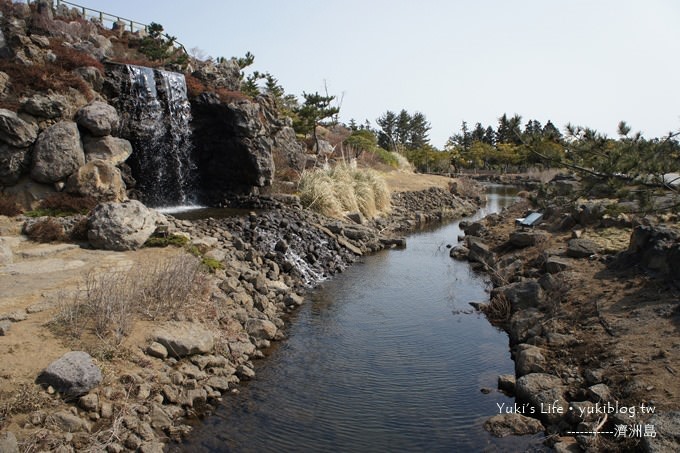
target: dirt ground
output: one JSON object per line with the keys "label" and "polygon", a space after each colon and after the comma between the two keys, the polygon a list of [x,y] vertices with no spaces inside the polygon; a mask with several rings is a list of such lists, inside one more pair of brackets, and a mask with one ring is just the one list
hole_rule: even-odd
{"label": "dirt ground", "polygon": [[[558,375],[576,366],[583,375],[588,370],[601,371],[616,400],[627,405],[651,405],[661,412],[680,409],[680,292],[677,283],[657,278],[637,266],[613,258],[616,252],[626,250],[633,228],[585,229],[582,237],[590,239],[604,246],[610,258],[600,259],[583,259],[564,258],[570,261],[570,270],[565,272],[564,301],[556,307],[551,320],[565,332],[577,336],[578,346],[549,351]],[[573,237],[571,232],[553,232],[546,243],[518,251],[502,246],[515,228],[513,219],[523,217],[529,206],[524,202],[510,208],[498,223],[489,226],[490,232],[486,240],[501,256],[513,253],[520,256],[525,262],[540,261],[547,251],[551,255],[560,255],[566,251],[567,241]]]}

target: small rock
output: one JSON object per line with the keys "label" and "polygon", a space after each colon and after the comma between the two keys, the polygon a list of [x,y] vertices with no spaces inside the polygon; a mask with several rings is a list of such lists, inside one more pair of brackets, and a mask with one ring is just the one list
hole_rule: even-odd
{"label": "small rock", "polygon": [[595,402],[600,402],[605,403],[614,401],[613,396],[609,387],[605,384],[600,383],[592,386],[588,388],[588,393],[591,399]]}
{"label": "small rock", "polygon": [[511,374],[504,374],[498,376],[498,389],[503,391],[511,395],[515,394],[515,389],[516,379],[515,375]]}
{"label": "small rock", "polygon": [[543,426],[539,420],[522,415],[518,413],[512,413],[508,414],[498,414],[488,419],[484,424],[484,428],[493,435],[497,437],[504,437],[510,435],[520,435],[535,434],[544,430]]}
{"label": "small rock", "polygon": [[550,274],[555,274],[565,270],[570,267],[570,262],[566,259],[555,256],[549,256],[545,263],[545,271]]}
{"label": "small rock", "polygon": [[239,378],[240,379],[245,381],[253,379],[255,376],[255,371],[251,368],[244,365],[241,365],[237,368],[236,373]]}
{"label": "small rock", "polygon": [[245,328],[249,335],[256,339],[261,339],[270,340],[274,338],[276,334],[277,330],[276,326],[271,321],[259,319],[249,319],[246,323]]}
{"label": "small rock", "polygon": [[8,320],[12,322],[18,322],[26,320],[28,317],[27,313],[24,311],[15,311],[10,313],[0,314],[0,320]]}
{"label": "small rock", "polygon": [[0,321],[0,336],[6,336],[8,333],[11,327],[12,322],[8,320],[4,320]]}
{"label": "small rock", "polygon": [[91,432],[91,427],[90,423],[69,412],[64,411],[60,411],[53,414],[48,417],[48,423],[55,423],[61,430],[69,432],[81,432],[79,431]]}
{"label": "small rock", "polygon": [[97,394],[92,393],[82,396],[79,400],[79,404],[81,408],[87,411],[92,412],[97,411],[99,403],[99,399]]}
{"label": "small rock", "polygon": [[164,359],[168,357],[168,352],[166,347],[159,343],[154,341],[148,346],[146,350],[146,354],[153,357]]}
{"label": "small rock", "polygon": [[520,377],[532,373],[541,373],[546,371],[546,359],[542,352],[544,350],[538,347],[526,344],[520,344],[518,347],[518,351],[515,360],[516,375]]}
{"label": "small rock", "polygon": [[580,239],[572,239],[568,241],[567,250],[566,252],[567,256],[575,258],[585,258],[595,254],[600,251],[600,247],[596,243],[591,240],[579,238]]}
{"label": "small rock", "polygon": [[51,363],[40,375],[37,380],[38,383],[49,385],[54,387],[60,392],[70,396],[78,396],[88,392],[100,383],[102,379],[101,371],[93,361],[91,356],[85,352],[79,351],[73,351],[66,354],[59,359]]}
{"label": "small rock", "polygon": [[195,354],[206,354],[212,352],[214,345],[214,338],[213,334],[198,324],[185,322],[169,324],[165,327],[154,332],[153,337],[154,341],[159,343],[166,347],[169,355],[176,358],[180,358]]}
{"label": "small rock", "polygon": [[164,429],[169,427],[173,425],[172,419],[168,415],[163,408],[163,407],[158,404],[153,404],[151,411],[151,427],[158,429]]}

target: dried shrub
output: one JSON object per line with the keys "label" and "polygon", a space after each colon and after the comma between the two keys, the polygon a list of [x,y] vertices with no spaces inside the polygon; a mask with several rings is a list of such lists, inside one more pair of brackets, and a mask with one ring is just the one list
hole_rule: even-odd
{"label": "dried shrub", "polygon": [[91,55],[86,52],[78,50],[65,44],[62,40],[56,39],[52,39],[50,43],[50,48],[57,57],[55,65],[65,70],[70,71],[82,67],[96,67],[100,72],[104,73],[104,67],[102,63]]}
{"label": "dried shrub", "polygon": [[503,294],[499,294],[491,299],[490,303],[482,307],[482,310],[490,321],[496,323],[504,323],[509,321],[512,315],[512,308],[511,304]]}
{"label": "dried shrub", "polygon": [[203,93],[207,90],[206,86],[202,81],[190,74],[185,74],[185,81],[187,89],[187,93],[190,98],[196,97]]}
{"label": "dried shrub", "polygon": [[3,100],[3,105],[7,106],[14,105],[19,105],[18,96],[26,96],[36,92],[42,92],[53,91],[59,93],[65,93],[71,88],[76,90],[83,94],[88,100],[92,100],[94,95],[89,85],[84,81],[82,77],[53,63],[41,64],[35,64],[30,66],[26,66],[18,62],[6,60],[0,60],[0,70],[6,73],[10,76],[11,91],[12,95]]}
{"label": "dried shrub", "polygon": [[252,98],[239,91],[235,91],[224,88],[218,88],[215,92],[219,98],[223,103],[227,103],[243,101],[247,101],[252,102]]}
{"label": "dried shrub", "polygon": [[40,202],[39,206],[43,209],[63,212],[68,213],[74,213],[87,214],[99,203],[94,197],[88,196],[81,196],[73,195],[63,192],[58,192],[48,196]]}
{"label": "dried shrub", "polygon": [[201,262],[193,256],[184,254],[155,262],[151,265],[136,267],[127,271],[92,271],[86,275],[83,289],[69,302],[64,303],[52,324],[53,329],[78,337],[88,329],[101,338],[113,338],[117,344],[130,332],[136,318],[143,317],[150,319],[170,319],[180,311],[190,308],[195,295],[201,292],[205,283]]}
{"label": "dried shrub", "polygon": [[64,227],[59,221],[53,218],[45,218],[47,219],[39,220],[27,227],[26,232],[27,236],[32,240],[38,242],[45,243],[63,241],[67,239]]}
{"label": "dried shrub", "polygon": [[10,195],[0,194],[0,214],[5,216],[12,217],[19,215],[22,211],[16,201],[15,197]]}

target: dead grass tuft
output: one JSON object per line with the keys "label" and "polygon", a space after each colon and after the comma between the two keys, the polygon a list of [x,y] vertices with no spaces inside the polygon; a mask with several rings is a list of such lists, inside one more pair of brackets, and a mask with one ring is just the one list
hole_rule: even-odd
{"label": "dead grass tuft", "polygon": [[100,272],[92,271],[86,275],[83,290],[77,293],[70,301],[63,303],[52,325],[54,329],[77,338],[89,330],[102,339],[111,337],[117,345],[129,334],[136,319],[145,318],[154,320],[161,319],[171,319],[179,313],[190,309],[195,295],[201,292],[205,284],[205,277],[201,269],[201,262],[191,255],[184,254],[158,261],[149,266],[137,267],[128,271]]}
{"label": "dead grass tuft", "polygon": [[512,315],[512,308],[511,304],[503,294],[499,294],[491,299],[490,303],[482,307],[482,310],[490,321],[494,323],[504,323],[509,321]]}
{"label": "dead grass tuft", "polygon": [[318,169],[303,172],[299,184],[300,198],[303,205],[330,217],[340,218],[349,213],[360,212],[367,218],[371,219],[384,212],[389,212],[391,205],[390,192],[384,179],[375,171],[368,169],[359,169],[343,164],[339,164],[332,168],[326,169]]}
{"label": "dead grass tuft", "polygon": [[45,219],[39,220],[32,224],[26,228],[26,233],[29,239],[37,242],[46,243],[63,241],[67,239],[64,227],[59,221],[53,218],[47,218]]}
{"label": "dead grass tuft", "polygon": [[15,197],[10,195],[0,194],[0,215],[11,217],[17,216],[23,212],[18,205]]}

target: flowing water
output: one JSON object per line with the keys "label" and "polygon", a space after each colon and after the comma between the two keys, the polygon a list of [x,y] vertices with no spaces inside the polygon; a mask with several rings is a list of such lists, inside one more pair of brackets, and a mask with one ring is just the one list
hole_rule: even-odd
{"label": "flowing water", "polygon": [[[203,421],[185,444],[172,447],[173,451],[211,452],[348,451],[520,451],[540,442],[540,438],[498,440],[486,433],[482,426],[485,419],[499,413],[497,403],[514,403],[512,399],[495,390],[498,375],[515,372],[508,349],[508,335],[491,326],[485,318],[472,311],[468,302],[488,300],[486,277],[472,271],[466,263],[453,260],[446,245],[455,244],[460,231],[457,222],[439,228],[409,236],[407,249],[388,251],[370,256],[312,292],[290,325],[287,340],[274,347],[267,359],[256,363],[257,378],[245,385],[239,395],[227,396],[217,413]],[[497,211],[515,198],[510,188],[492,185],[488,204],[474,218]],[[490,394],[481,393],[482,388],[492,389]]]}
{"label": "flowing water", "polygon": [[142,199],[148,206],[157,207],[186,204],[192,202],[190,195],[193,191],[195,169],[191,157],[192,150],[190,125],[191,117],[191,108],[187,98],[185,80],[182,74],[139,66],[126,65],[126,70],[130,80],[126,81],[121,108],[124,112],[122,128],[123,135],[131,141],[134,151],[128,162],[137,181],[136,189],[141,193]]}

